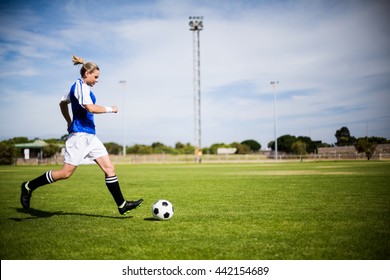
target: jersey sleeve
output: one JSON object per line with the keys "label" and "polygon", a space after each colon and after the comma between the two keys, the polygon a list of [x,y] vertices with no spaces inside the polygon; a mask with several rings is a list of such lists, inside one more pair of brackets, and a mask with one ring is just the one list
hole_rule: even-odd
{"label": "jersey sleeve", "polygon": [[66,102],[68,104],[72,103],[71,102],[70,95],[70,93],[65,94],[63,97],[62,95],[61,101]]}
{"label": "jersey sleeve", "polygon": [[76,94],[74,94],[78,101],[81,106],[84,107],[84,105],[91,104],[93,104],[90,93],[90,89],[88,85],[85,84],[79,80],[76,84],[75,93]]}

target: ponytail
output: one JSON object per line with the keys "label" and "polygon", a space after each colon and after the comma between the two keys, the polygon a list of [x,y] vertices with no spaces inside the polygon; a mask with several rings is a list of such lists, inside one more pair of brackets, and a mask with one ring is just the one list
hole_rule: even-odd
{"label": "ponytail", "polygon": [[80,69],[80,74],[83,78],[86,72],[91,73],[95,70],[100,70],[98,66],[95,63],[91,62],[84,62],[86,61],[82,58],[73,55],[72,58],[73,65],[77,65],[81,64],[83,65]]}
{"label": "ponytail", "polygon": [[72,58],[73,65],[77,65],[82,64],[84,65],[84,61],[85,63],[84,59],[81,58],[76,56],[77,55],[73,55]]}

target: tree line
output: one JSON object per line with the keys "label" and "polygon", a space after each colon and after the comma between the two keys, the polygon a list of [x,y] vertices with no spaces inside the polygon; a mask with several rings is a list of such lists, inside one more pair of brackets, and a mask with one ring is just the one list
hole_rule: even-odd
{"label": "tree line", "polygon": [[[317,153],[319,147],[345,146],[354,145],[358,153],[365,153],[369,160],[374,152],[377,144],[389,144],[390,140],[382,137],[367,137],[357,138],[351,135],[348,127],[343,127],[335,131],[336,142],[332,145],[319,141],[313,141],[310,137],[306,136],[283,135],[277,138],[278,152],[282,152],[288,154],[294,154],[303,155]],[[195,147],[189,143],[178,142],[172,147],[159,142],[155,142],[150,145],[137,144],[126,147],[126,154],[194,154]],[[240,142],[234,142],[229,144],[221,143],[216,143],[202,149],[202,154],[217,154],[218,148],[235,148],[237,154],[247,154],[259,152],[261,149],[261,144],[255,140],[251,139]],[[35,141],[25,137],[15,137],[0,142],[0,165],[8,164],[12,164],[14,159],[21,156],[21,151],[14,148],[14,144],[29,143]],[[48,145],[42,149],[43,157],[48,158],[53,156],[58,153],[65,143],[67,135],[63,135],[60,139],[43,139]],[[120,155],[124,147],[114,142],[109,142],[104,144],[109,154]],[[275,141],[270,141],[267,146],[271,151],[275,151]]]}
{"label": "tree line", "polygon": [[[189,143],[176,142],[174,147],[168,146],[159,142],[155,142],[150,145],[136,144],[135,145],[126,147],[126,154],[172,154],[174,155],[179,154],[194,154],[195,147]],[[246,140],[242,142],[234,142],[229,144],[221,143],[217,143],[213,144],[209,147],[205,147],[201,150],[203,154],[217,154],[218,148],[236,148],[236,154],[247,154],[257,152],[261,150],[261,144],[254,140]],[[113,142],[104,143],[104,144],[110,154],[120,155],[123,150],[123,146]]]}
{"label": "tree line", "polygon": [[[278,152],[283,152],[287,154],[295,154],[304,155],[318,152],[318,148],[325,147],[331,147],[354,146],[358,153],[365,153],[368,160],[372,157],[378,144],[390,144],[390,140],[382,137],[363,137],[357,138],[351,135],[350,130],[346,127],[341,127],[340,129],[336,130],[335,134],[336,142],[332,145],[326,143],[322,143],[322,141],[314,141],[309,138],[311,137],[303,136],[298,137],[290,135],[284,135],[278,138],[277,137],[278,145]],[[274,151],[275,149],[275,142],[271,141],[268,145],[269,148]]]}

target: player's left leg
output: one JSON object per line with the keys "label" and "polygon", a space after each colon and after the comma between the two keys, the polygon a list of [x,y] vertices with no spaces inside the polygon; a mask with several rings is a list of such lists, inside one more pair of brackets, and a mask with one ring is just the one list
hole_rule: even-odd
{"label": "player's left leg", "polygon": [[30,206],[30,202],[33,191],[42,186],[56,182],[56,181],[69,178],[74,172],[76,170],[77,166],[72,165],[65,163],[60,170],[53,170],[55,171],[50,170],[46,172],[40,176],[30,181],[23,182],[21,186],[21,195],[20,200],[23,208],[28,209]]}
{"label": "player's left leg", "polygon": [[125,215],[129,211],[138,207],[143,201],[143,198],[136,201],[126,201],[123,196],[121,190],[118,179],[115,172],[115,168],[113,164],[112,164],[108,155],[106,155],[95,159],[95,161],[103,171],[105,174],[105,179],[106,185],[111,194],[115,201],[118,207],[120,214]]}

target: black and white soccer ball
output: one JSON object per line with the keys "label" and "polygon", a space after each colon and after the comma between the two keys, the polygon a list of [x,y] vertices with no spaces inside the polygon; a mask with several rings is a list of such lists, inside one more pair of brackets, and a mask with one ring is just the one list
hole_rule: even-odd
{"label": "black and white soccer ball", "polygon": [[163,199],[160,199],[153,204],[152,208],[152,212],[153,218],[160,220],[169,220],[173,217],[174,213],[174,208],[172,204],[172,203],[167,200]]}

